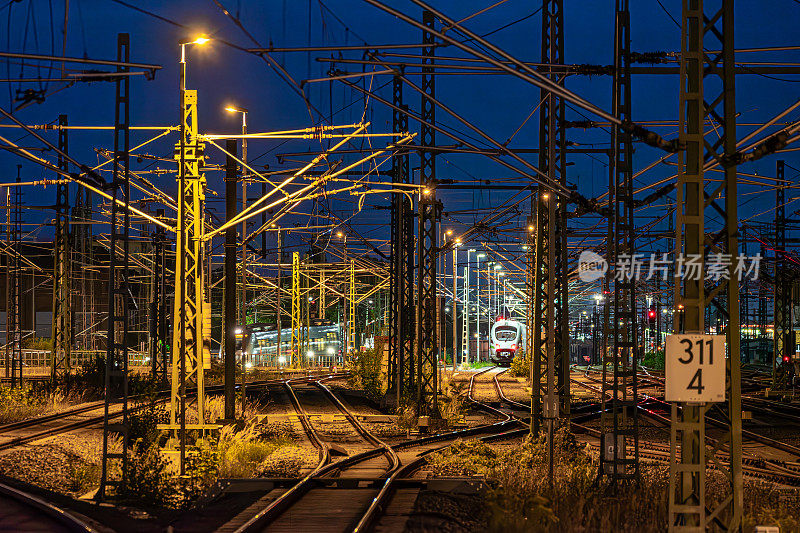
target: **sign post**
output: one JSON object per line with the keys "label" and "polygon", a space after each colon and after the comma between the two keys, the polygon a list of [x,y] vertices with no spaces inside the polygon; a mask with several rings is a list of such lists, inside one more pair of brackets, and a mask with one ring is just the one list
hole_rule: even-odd
{"label": "sign post", "polygon": [[721,335],[689,334],[667,335],[665,356],[666,384],[666,402],[725,402],[726,337]]}

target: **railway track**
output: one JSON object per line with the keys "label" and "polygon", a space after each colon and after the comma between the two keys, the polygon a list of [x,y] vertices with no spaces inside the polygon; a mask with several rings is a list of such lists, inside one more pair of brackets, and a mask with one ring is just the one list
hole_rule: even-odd
{"label": "railway track", "polygon": [[[40,439],[81,429],[91,428],[102,424],[104,402],[94,402],[53,414],[12,423],[0,426],[0,451],[11,449]],[[249,393],[261,390],[268,385],[285,383],[286,379],[255,381],[248,384]],[[206,387],[207,393],[220,393],[224,391],[221,385]],[[114,409],[111,413],[111,418],[121,417],[121,409]],[[320,377],[293,378],[300,381],[313,381]],[[129,412],[134,412],[147,406],[145,405],[129,407]],[[324,377],[344,377],[347,373],[327,374]],[[164,397],[156,401],[163,404],[168,401],[168,397]],[[98,414],[91,414],[96,410]]]}
{"label": "railway track", "polygon": [[40,498],[5,484],[0,483],[0,531],[31,532],[69,532],[94,533],[95,529],[62,509]]}
{"label": "railway track", "polygon": [[[743,473],[749,477],[790,486],[800,486],[800,463],[791,461],[781,461],[763,458],[751,453],[743,452]],[[644,416],[662,427],[669,427],[670,421],[668,415],[672,405],[659,398],[643,394],[643,399],[637,406]],[[655,442],[639,440],[639,454],[641,458],[647,459],[668,464],[670,456],[669,446]],[[800,449],[796,447],[763,436],[747,430],[743,430],[743,437],[769,447],[800,456]],[[577,384],[598,393],[603,393],[600,389],[587,384],[572,380]],[[721,465],[727,465],[725,459],[729,455],[722,451],[717,453]],[[723,423],[710,417],[706,417],[711,424],[721,428]],[[707,445],[713,446],[717,444],[716,440],[707,435],[706,440]],[[597,379],[589,377],[587,372],[586,377],[593,382],[600,383]],[[593,447],[599,451],[599,445],[591,443]],[[656,412],[655,408],[659,409],[663,412]]]}
{"label": "railway track", "polygon": [[[319,449],[319,462],[314,469],[243,524],[229,523],[219,531],[234,531],[241,533],[259,531],[295,531],[300,523],[305,531],[315,529],[351,531],[368,531],[379,525],[396,529],[401,518],[384,516],[399,491],[407,491],[410,477],[425,464],[427,455],[442,448],[442,443],[449,443],[459,438],[475,436],[485,432],[484,440],[508,439],[524,435],[527,430],[512,429],[520,424],[514,417],[492,406],[474,399],[475,374],[466,395],[471,403],[498,418],[497,422],[468,429],[439,433],[389,446],[363,428],[343,402],[325,385],[326,378],[312,384],[328,398],[372,448],[332,463],[329,448],[319,434],[293,390],[293,383],[286,384],[292,402],[310,441]],[[375,460],[382,458],[384,472],[378,477],[365,478],[352,474],[375,469]],[[398,454],[412,452],[411,459],[402,466]],[[305,512],[303,501],[313,502],[313,514]],[[414,505],[412,499],[405,504]],[[338,477],[332,478],[334,471]]]}

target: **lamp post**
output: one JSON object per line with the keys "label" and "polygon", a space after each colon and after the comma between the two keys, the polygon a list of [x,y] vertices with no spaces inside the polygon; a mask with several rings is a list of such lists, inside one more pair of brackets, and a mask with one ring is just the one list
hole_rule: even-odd
{"label": "lamp post", "polygon": [[457,330],[457,289],[458,271],[457,250],[461,243],[461,239],[457,237],[454,241],[452,263],[452,276],[453,280],[452,293],[453,294],[452,301],[452,360],[453,370],[455,373],[458,349]]}
{"label": "lamp post", "polygon": [[[176,289],[176,306],[179,311],[178,337],[179,343],[173,342],[173,358],[180,357],[180,367],[179,384],[173,377],[172,390],[173,399],[177,394],[179,401],[180,419],[179,423],[180,441],[180,474],[185,476],[186,440],[186,422],[185,418],[186,400],[186,322],[187,318],[186,307],[187,294],[186,257],[188,235],[186,229],[186,202],[184,197],[186,189],[186,142],[187,138],[186,123],[186,46],[193,44],[203,45],[211,39],[200,37],[192,41],[180,42],[179,86],[180,154],[178,205],[178,239],[180,244],[175,247],[178,258],[178,285]],[[203,417],[202,392],[198,386],[199,417],[202,423]],[[194,351],[202,359],[201,347],[195,339]],[[175,427],[175,406],[173,403],[170,424]],[[203,216],[196,212],[194,216]]]}
{"label": "lamp post", "polygon": [[[496,305],[497,307],[495,317],[496,322],[497,317],[504,313],[505,295],[505,272],[497,272],[496,287]],[[501,288],[503,289],[502,299],[501,297]],[[502,284],[500,278],[503,278]]]}
{"label": "lamp post", "polygon": [[463,351],[462,363],[469,363],[470,340],[469,315],[469,308],[470,302],[469,293],[471,261],[471,254],[475,252],[475,249],[467,249],[467,265],[464,271],[463,310],[463,327],[462,338],[464,346],[462,347]]}
{"label": "lamp post", "polygon": [[[229,105],[224,108],[230,113],[240,113],[242,120],[242,156],[241,160],[243,164],[241,173],[242,185],[242,213],[247,208],[247,170],[246,166],[247,160],[247,116],[248,110],[237,106]],[[242,232],[241,283],[239,307],[240,325],[246,325],[246,306],[247,298],[246,294],[247,260],[247,247],[246,243],[247,233],[247,220],[242,223]]]}
{"label": "lamp post", "polygon": [[[246,293],[247,283],[247,253],[246,249],[247,229],[247,222],[243,221],[242,228],[241,287],[240,292],[239,307],[239,321],[240,327],[244,327],[247,323],[246,314],[246,307],[247,297]],[[242,166],[241,174],[242,178],[242,213],[246,209],[247,203],[247,187],[246,183],[247,170],[245,166],[247,162],[247,140],[245,136],[247,135],[247,109],[230,105],[224,108],[230,113],[240,113],[242,118]],[[242,417],[245,418],[246,388],[246,381],[247,367],[250,363],[248,350],[242,350]]]}
{"label": "lamp post", "polygon": [[[480,326],[481,322],[480,317],[481,310],[480,301],[480,260],[488,256],[484,253],[479,253],[476,257],[476,323],[476,329],[478,333],[478,340],[480,338]],[[476,343],[476,354],[477,356],[476,360],[480,361],[480,346],[479,340]]]}

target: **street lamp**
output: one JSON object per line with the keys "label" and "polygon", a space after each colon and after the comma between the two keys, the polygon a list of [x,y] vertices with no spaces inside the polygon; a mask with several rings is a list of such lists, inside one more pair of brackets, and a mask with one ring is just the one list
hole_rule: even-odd
{"label": "street lamp", "polygon": [[[458,287],[457,283],[458,279],[458,269],[457,252],[458,248],[461,244],[461,240],[457,237],[454,241],[452,263],[452,276],[453,280],[452,293],[452,353],[453,370],[455,373],[458,348],[457,325],[457,303]],[[452,233],[452,231],[448,231],[448,235]]]}
{"label": "street lamp", "polygon": [[[180,51],[179,74],[179,125],[180,130],[179,151],[179,170],[178,175],[180,198],[178,204],[178,240],[179,244],[176,248],[178,276],[178,287],[176,287],[176,306],[180,311],[180,321],[175,326],[180,331],[179,342],[173,349],[177,351],[180,362],[180,382],[172,384],[174,399],[176,391],[184,389],[186,374],[186,325],[187,321],[186,306],[187,293],[186,260],[187,250],[186,205],[184,192],[186,188],[186,165],[187,135],[192,136],[188,141],[193,145],[197,141],[195,131],[187,131],[186,125],[186,46],[194,44],[202,45],[208,42],[208,38],[202,36],[190,41],[179,42]],[[180,452],[180,474],[184,476],[186,453],[185,411],[182,407],[181,411]],[[204,406],[199,404],[199,421],[201,425],[205,423]],[[194,352],[202,361],[202,348]],[[198,396],[200,403],[203,396]],[[197,216],[203,216],[200,212]]]}
{"label": "street lamp", "polygon": [[468,249],[467,252],[468,256],[467,261],[467,265],[464,271],[463,309],[464,313],[462,318],[463,322],[463,339],[465,339],[464,346],[462,347],[463,351],[462,363],[469,363],[470,338],[469,335],[469,300],[470,280],[471,258],[471,254],[477,251],[474,249]]}
{"label": "street lamp", "polygon": [[[481,253],[476,256],[476,299],[477,303],[476,318],[476,328],[479,334],[481,330],[480,326],[481,324],[480,303],[480,260],[486,258],[488,254]],[[480,360],[480,344],[476,344],[477,360]],[[480,339],[479,335],[477,339]]]}

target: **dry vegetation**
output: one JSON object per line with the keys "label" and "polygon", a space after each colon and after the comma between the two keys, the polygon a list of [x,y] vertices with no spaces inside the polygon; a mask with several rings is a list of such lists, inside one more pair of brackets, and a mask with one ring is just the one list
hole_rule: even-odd
{"label": "dry vegetation", "polygon": [[[640,483],[624,487],[614,495],[596,482],[597,466],[588,451],[580,446],[568,431],[558,431],[555,441],[554,484],[550,487],[544,440],[527,441],[506,451],[499,451],[478,441],[459,442],[431,456],[429,465],[436,476],[476,476],[485,479],[489,487],[481,512],[473,513],[484,517],[481,529],[497,532],[612,531],[619,532],[658,532],[667,530],[667,494],[668,474],[667,467],[659,465],[642,465]],[[800,531],[800,490],[782,491],[769,484],[745,481],[745,526],[751,528],[755,525],[780,525],[782,531]],[[725,492],[719,472],[709,472],[708,495],[710,501],[718,500]]]}

